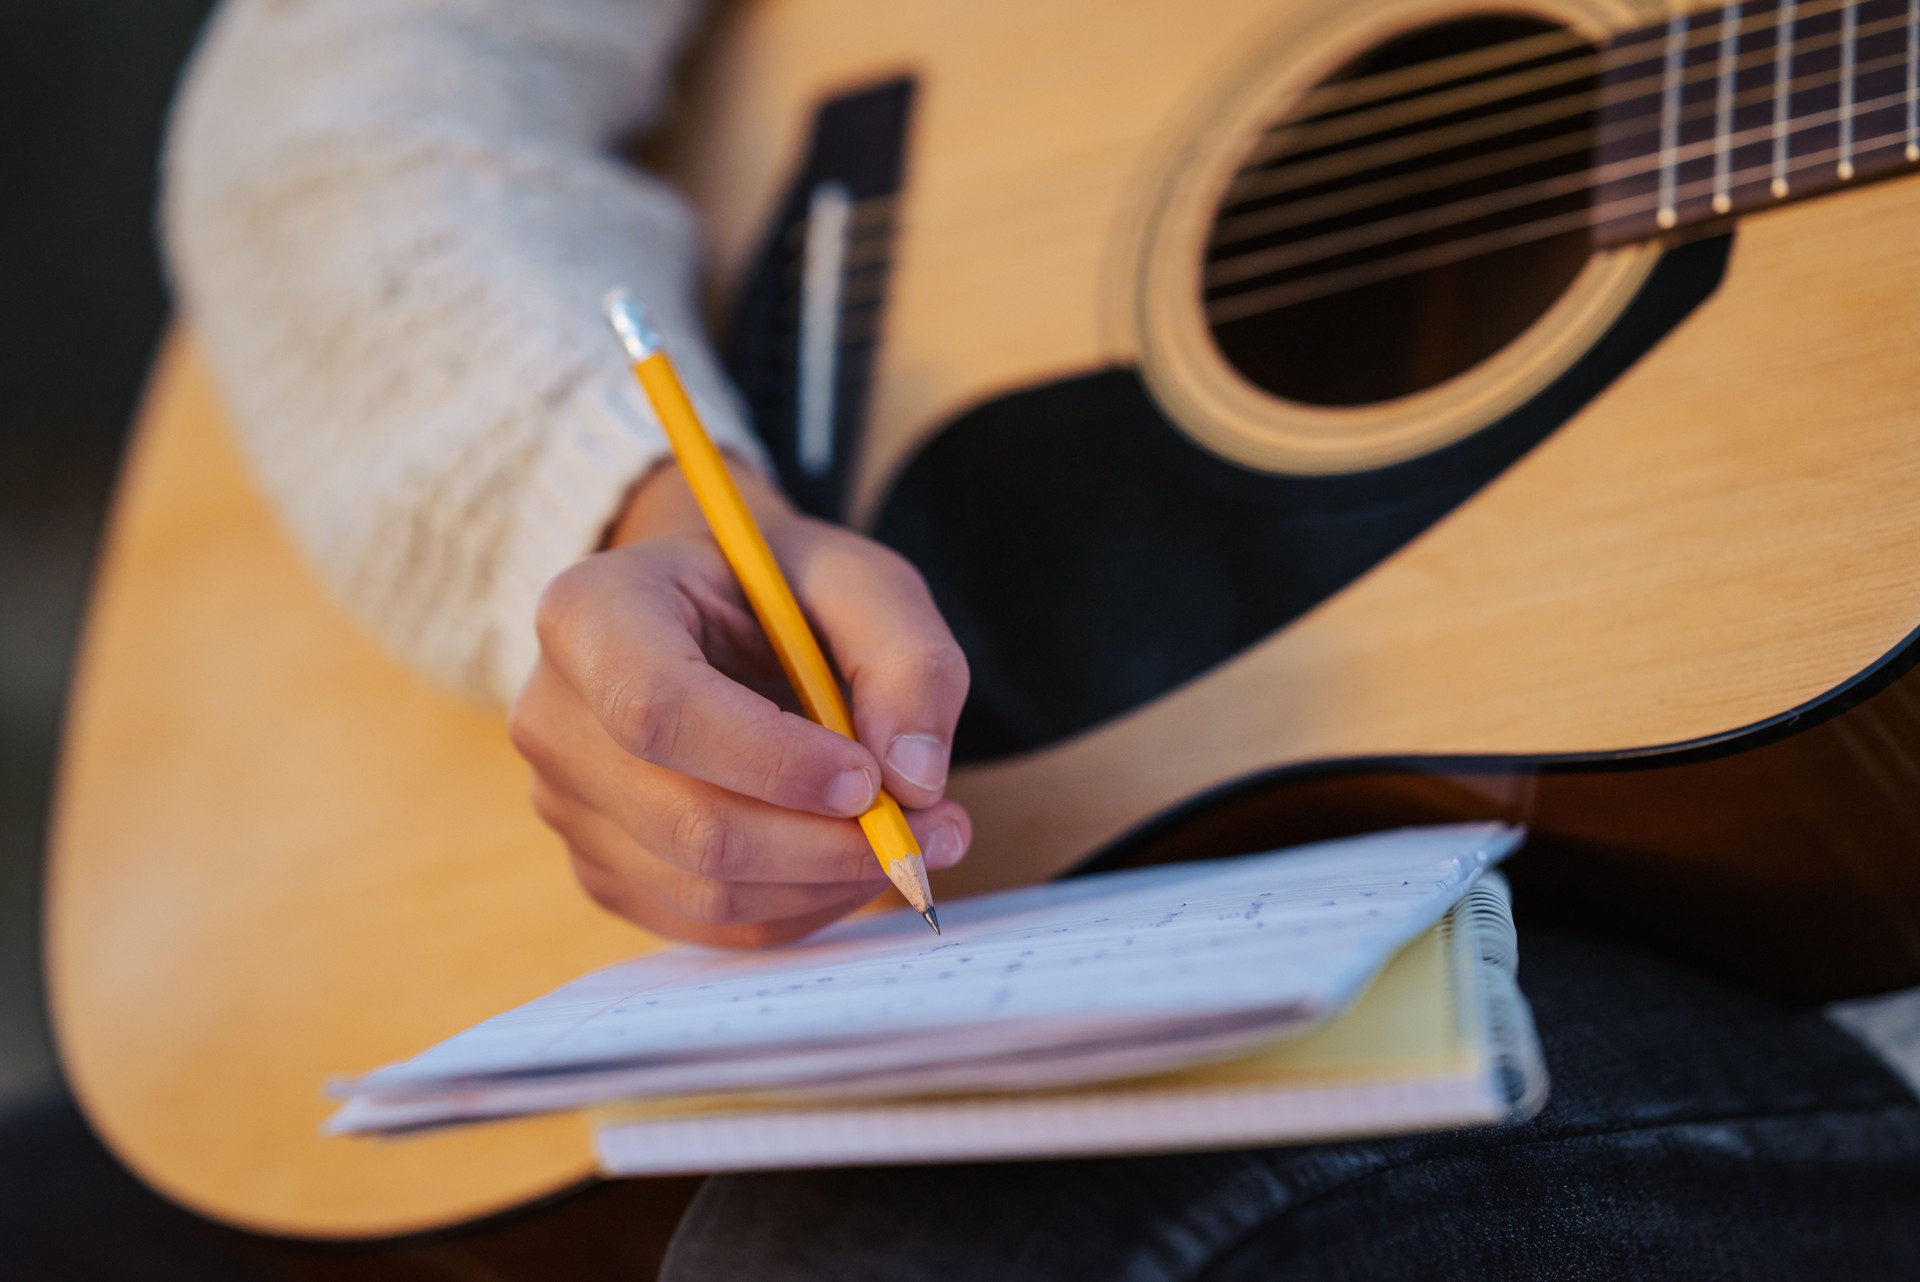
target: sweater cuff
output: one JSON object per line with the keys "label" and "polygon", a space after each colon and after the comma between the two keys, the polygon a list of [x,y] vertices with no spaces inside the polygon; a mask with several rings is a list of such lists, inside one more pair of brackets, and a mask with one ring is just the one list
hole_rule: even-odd
{"label": "sweater cuff", "polygon": [[[534,617],[540,595],[554,576],[598,548],[635,485],[672,453],[667,437],[628,367],[622,366],[586,378],[554,415],[554,427],[535,453],[514,499],[514,510],[497,568],[489,610],[492,641],[487,683],[501,705],[510,703],[533,669],[539,650]],[[691,401],[714,443],[745,459],[771,477],[773,471],[736,398],[718,377],[708,377],[698,361],[679,368]]]}

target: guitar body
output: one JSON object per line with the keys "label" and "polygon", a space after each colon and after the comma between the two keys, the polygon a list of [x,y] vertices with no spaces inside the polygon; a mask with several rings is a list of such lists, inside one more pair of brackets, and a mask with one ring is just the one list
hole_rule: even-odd
{"label": "guitar body", "polygon": [[[1919,689],[1903,677],[1920,607],[1920,249],[1894,231],[1920,218],[1920,182],[1885,181],[1673,238],[1595,250],[1559,242],[1282,312],[1275,367],[1249,356],[1250,295],[1215,292],[1220,224],[1252,150],[1317,85],[1457,17],[1447,3],[1238,0],[1037,0],[1006,6],[767,0],[734,11],[701,52],[661,154],[708,224],[714,316],[771,451],[800,500],[893,542],[920,562],[973,660],[976,680],[952,788],[975,816],[976,848],[945,893],[1047,878],[1101,858],[1223,854],[1402,821],[1495,815],[1532,822],[1537,840],[1517,871],[1543,904],[1634,905],[1637,921],[1765,979],[1814,954],[1829,992],[1920,982]],[[82,660],[59,801],[49,906],[49,961],[62,1061],[91,1119],[122,1158],[163,1191],[208,1214],[266,1231],[360,1238],[467,1220],[591,1177],[583,1125],[545,1118],[386,1145],[320,1139],[325,1078],[386,1062],[652,941],[590,909],[524,803],[524,777],[494,719],[435,695],[375,650],[325,600],[248,485],[189,343],[163,355],[128,470]],[[1626,0],[1543,0],[1516,22],[1598,38],[1658,15]],[[827,312],[791,252],[829,224],[845,230]],[[832,380],[826,409],[800,386],[801,350]],[[1467,23],[1440,52],[1492,38]]]}

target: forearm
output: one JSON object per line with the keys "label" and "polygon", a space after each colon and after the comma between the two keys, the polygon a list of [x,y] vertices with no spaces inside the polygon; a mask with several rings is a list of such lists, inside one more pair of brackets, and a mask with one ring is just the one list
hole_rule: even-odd
{"label": "forearm", "polygon": [[755,447],[700,337],[692,306],[695,241],[689,216],[671,192],[616,158],[619,140],[651,118],[692,6],[679,0],[230,0],[197,59],[174,122],[167,160],[166,234],[177,285],[265,486],[326,579],[393,645],[444,680],[484,697],[507,698],[531,662],[533,601],[552,574],[599,542],[628,492],[667,449],[619,354],[600,329],[598,297],[622,283],[647,296],[714,435],[744,454]]}

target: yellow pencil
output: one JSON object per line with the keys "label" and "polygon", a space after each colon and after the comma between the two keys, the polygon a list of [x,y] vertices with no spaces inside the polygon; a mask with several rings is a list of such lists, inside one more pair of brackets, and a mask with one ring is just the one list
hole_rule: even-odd
{"label": "yellow pencil", "polygon": [[[694,498],[810,719],[848,738],[855,737],[850,715],[835,677],[765,539],[728,472],[723,456],[704,430],[642,306],[625,290],[615,290],[603,300],[608,320],[633,363],[635,376],[655,409]],[[938,934],[939,926],[920,849],[897,803],[883,788],[872,805],[858,820],[888,879]]]}

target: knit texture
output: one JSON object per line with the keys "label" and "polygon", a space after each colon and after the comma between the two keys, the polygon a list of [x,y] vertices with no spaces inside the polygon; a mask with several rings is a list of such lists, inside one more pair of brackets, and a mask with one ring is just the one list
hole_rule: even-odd
{"label": "knit texture", "polygon": [[597,544],[631,486],[667,453],[666,441],[601,320],[599,298],[625,284],[650,306],[714,438],[749,457],[759,457],[739,405],[704,341],[693,304],[697,240],[691,215],[671,189],[619,159],[620,144],[654,119],[696,4],[683,0],[227,0],[208,27],[174,111],[165,158],[163,228],[173,280],[261,483],[322,578],[379,636],[416,666],[468,695],[504,704],[535,661],[534,607],[547,580]]}

